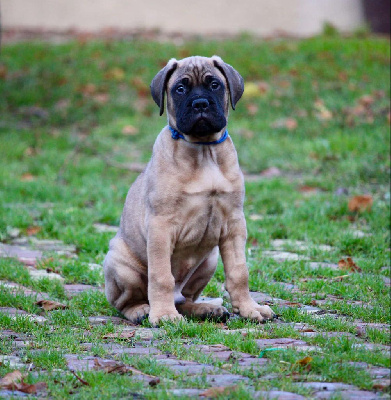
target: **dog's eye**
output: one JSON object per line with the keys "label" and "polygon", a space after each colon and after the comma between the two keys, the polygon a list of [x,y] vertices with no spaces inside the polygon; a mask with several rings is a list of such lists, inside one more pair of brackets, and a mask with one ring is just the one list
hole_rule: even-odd
{"label": "dog's eye", "polygon": [[176,89],[176,91],[178,94],[182,94],[185,93],[185,87],[183,85],[179,85]]}
{"label": "dog's eye", "polygon": [[216,81],[212,81],[212,84],[211,82],[210,86],[212,90],[217,90],[220,86],[220,84]]}

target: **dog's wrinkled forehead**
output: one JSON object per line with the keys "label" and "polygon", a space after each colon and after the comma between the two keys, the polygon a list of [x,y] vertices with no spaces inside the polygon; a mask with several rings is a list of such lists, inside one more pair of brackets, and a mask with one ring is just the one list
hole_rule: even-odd
{"label": "dog's wrinkled forehead", "polygon": [[206,76],[216,76],[225,81],[223,74],[214,66],[213,62],[210,58],[198,56],[193,56],[178,61],[178,65],[177,68],[172,75],[169,82],[169,86],[179,78],[188,78],[192,85],[201,85],[205,80]]}

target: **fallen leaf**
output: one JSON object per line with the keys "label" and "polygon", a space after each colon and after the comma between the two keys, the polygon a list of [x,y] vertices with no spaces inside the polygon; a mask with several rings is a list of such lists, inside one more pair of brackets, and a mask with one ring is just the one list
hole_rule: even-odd
{"label": "fallen leaf", "polygon": [[22,373],[18,370],[16,370],[5,375],[0,381],[0,388],[6,390],[19,391],[25,393],[32,394],[44,389],[48,386],[45,382],[38,382],[34,384],[28,384],[23,381],[23,377]]}
{"label": "fallen leaf", "polygon": [[116,67],[112,67],[107,73],[106,71],[105,77],[106,79],[110,79],[118,81],[122,81],[125,77],[125,72],[122,68]]}
{"label": "fallen leaf", "polygon": [[30,236],[34,235],[41,231],[41,227],[37,226],[31,226],[26,229],[26,233],[29,237]]}
{"label": "fallen leaf", "polygon": [[136,332],[135,330],[128,332],[126,331],[124,332],[110,333],[103,336],[103,339],[116,339],[129,340],[129,339],[134,337]]}
{"label": "fallen leaf", "polygon": [[137,94],[139,97],[144,98],[149,96],[150,91],[149,86],[145,83],[141,77],[136,77],[131,80],[131,84],[136,88]]}
{"label": "fallen leaf", "polygon": [[7,75],[7,67],[4,65],[0,65],[0,79],[5,79]]}
{"label": "fallen leaf", "polygon": [[307,356],[302,359],[297,361],[296,364],[298,364],[304,366],[310,364],[313,360],[313,358],[309,356]]}
{"label": "fallen leaf", "polygon": [[373,203],[373,199],[371,195],[359,195],[351,198],[348,203],[348,207],[350,211],[355,212],[359,212],[370,211],[372,207]]}
{"label": "fallen leaf", "polygon": [[373,384],[372,388],[375,390],[382,390],[389,389],[390,387],[389,381],[385,380],[384,379],[384,383],[377,383]]}
{"label": "fallen leaf", "polygon": [[346,274],[348,275],[345,275],[334,277],[330,280],[334,281],[340,281],[350,276],[351,275]]}
{"label": "fallen leaf", "polygon": [[23,376],[21,372],[18,369],[7,374],[2,378],[0,380],[0,387],[3,387],[21,380]]}
{"label": "fallen leaf", "polygon": [[255,82],[249,82],[247,83],[246,83],[243,94],[243,98],[246,99],[260,97],[262,94],[258,86]]}
{"label": "fallen leaf", "polygon": [[91,95],[96,93],[97,91],[96,85],[92,83],[89,83],[80,87],[79,91],[85,95]]}
{"label": "fallen leaf", "polygon": [[142,375],[148,377],[152,379],[157,379],[157,377],[143,373],[143,372],[135,368],[117,361],[111,360],[100,360],[96,357],[94,360],[94,370],[102,370],[107,373],[111,373],[128,374]]}
{"label": "fallen leaf", "polygon": [[304,332],[302,333],[307,332],[317,332],[313,329],[309,328],[304,328],[306,329],[299,330],[299,332]]}
{"label": "fallen leaf", "polygon": [[215,398],[219,396],[224,394],[231,393],[237,389],[237,385],[233,386],[223,387],[213,387],[206,390],[199,395],[202,397]]}
{"label": "fallen leaf", "polygon": [[135,127],[131,125],[127,125],[123,127],[122,132],[123,135],[131,135],[129,136],[137,135],[139,132],[138,128]]}
{"label": "fallen leaf", "polygon": [[351,257],[349,257],[345,260],[343,259],[339,260],[338,265],[338,266],[341,270],[345,270],[353,272],[360,272],[363,270],[355,264]]}
{"label": "fallen leaf", "polygon": [[293,118],[283,118],[277,120],[271,124],[271,128],[285,128],[289,130],[293,130],[297,128],[298,124],[296,120]]}
{"label": "fallen leaf", "polygon": [[256,104],[252,103],[248,104],[247,103],[246,107],[249,115],[253,116],[257,114],[258,110],[258,106]]}
{"label": "fallen leaf", "polygon": [[55,301],[49,300],[40,300],[35,304],[42,308],[46,311],[49,311],[59,309],[66,309],[67,307],[66,305],[59,303]]}
{"label": "fallen leaf", "polygon": [[35,176],[30,173],[25,173],[21,176],[20,180],[24,182],[30,182],[35,180],[36,178]]}
{"label": "fallen leaf", "polygon": [[365,107],[369,107],[374,101],[374,100],[373,96],[369,95],[364,95],[357,101]]}
{"label": "fallen leaf", "polygon": [[314,104],[314,107],[316,111],[316,115],[319,120],[328,120],[332,119],[333,115],[331,111],[327,109],[324,103],[321,99],[317,99]]}
{"label": "fallen leaf", "polygon": [[308,194],[308,195],[317,193],[321,190],[319,188],[306,185],[300,185],[298,189],[301,193]]}

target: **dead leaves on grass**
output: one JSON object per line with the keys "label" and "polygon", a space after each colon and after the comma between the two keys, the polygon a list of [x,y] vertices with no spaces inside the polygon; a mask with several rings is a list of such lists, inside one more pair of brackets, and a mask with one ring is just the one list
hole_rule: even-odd
{"label": "dead leaves on grass", "polygon": [[60,309],[66,309],[67,307],[67,306],[61,303],[55,301],[49,300],[40,300],[35,304],[42,308],[46,311],[50,311]]}
{"label": "dead leaves on grass", "polygon": [[215,398],[225,394],[231,393],[237,389],[237,385],[233,386],[223,387],[213,387],[206,390],[200,394],[200,397]]}
{"label": "dead leaves on grass", "polygon": [[29,394],[34,394],[47,388],[46,382],[38,382],[34,384],[29,384],[24,382],[22,373],[18,370],[9,373],[4,376],[0,381],[0,388],[5,390],[18,391]]}
{"label": "dead leaves on grass", "polygon": [[352,272],[362,272],[362,269],[358,266],[355,263],[351,257],[347,257],[346,261],[345,259],[343,259],[339,260],[338,265],[338,267],[342,270],[346,270]]}
{"label": "dead leaves on grass", "polygon": [[351,198],[348,203],[348,209],[353,212],[359,212],[370,211],[372,207],[373,203],[373,199],[371,195],[359,195]]}
{"label": "dead leaves on grass", "polygon": [[148,382],[150,386],[156,386],[160,382],[160,378],[150,375],[146,374],[139,370],[135,368],[113,360],[101,360],[95,357],[94,362],[94,370],[105,371],[103,372],[110,373],[126,374],[137,375],[141,375],[150,378]]}
{"label": "dead leaves on grass", "polygon": [[136,331],[134,329],[133,331],[129,331],[112,333],[107,334],[103,336],[103,339],[112,339],[129,340],[135,336]]}

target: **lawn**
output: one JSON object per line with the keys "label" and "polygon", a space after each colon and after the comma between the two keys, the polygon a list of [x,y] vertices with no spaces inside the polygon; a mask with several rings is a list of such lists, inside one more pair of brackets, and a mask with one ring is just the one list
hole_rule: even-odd
{"label": "lawn", "polygon": [[[34,395],[55,398],[163,398],[212,397],[250,399],[257,395],[261,398],[381,398],[389,394],[390,340],[390,187],[390,43],[385,38],[324,36],[303,40],[278,40],[264,41],[244,35],[235,39],[216,41],[196,40],[176,44],[137,39],[125,41],[72,41],[58,45],[36,41],[3,45],[0,62],[0,256],[0,357],[0,378],[17,369],[24,375],[25,389]],[[150,156],[154,140],[166,123],[149,94],[149,82],[171,57],[180,58],[195,54],[208,56],[219,55],[241,73],[247,86],[243,97],[229,117],[228,130],[236,146],[246,181],[245,211],[248,230],[247,252],[251,292],[271,305],[280,318],[260,326],[233,316],[226,324],[190,320],[153,329],[146,322],[136,327],[128,325],[104,298],[101,265],[119,220],[128,188]],[[228,307],[222,263],[202,295],[221,298]],[[54,310],[44,311],[41,299],[60,303]],[[8,386],[0,380],[0,397],[11,396]],[[292,393],[285,397],[277,391]],[[116,363],[114,368],[103,363]]]}

